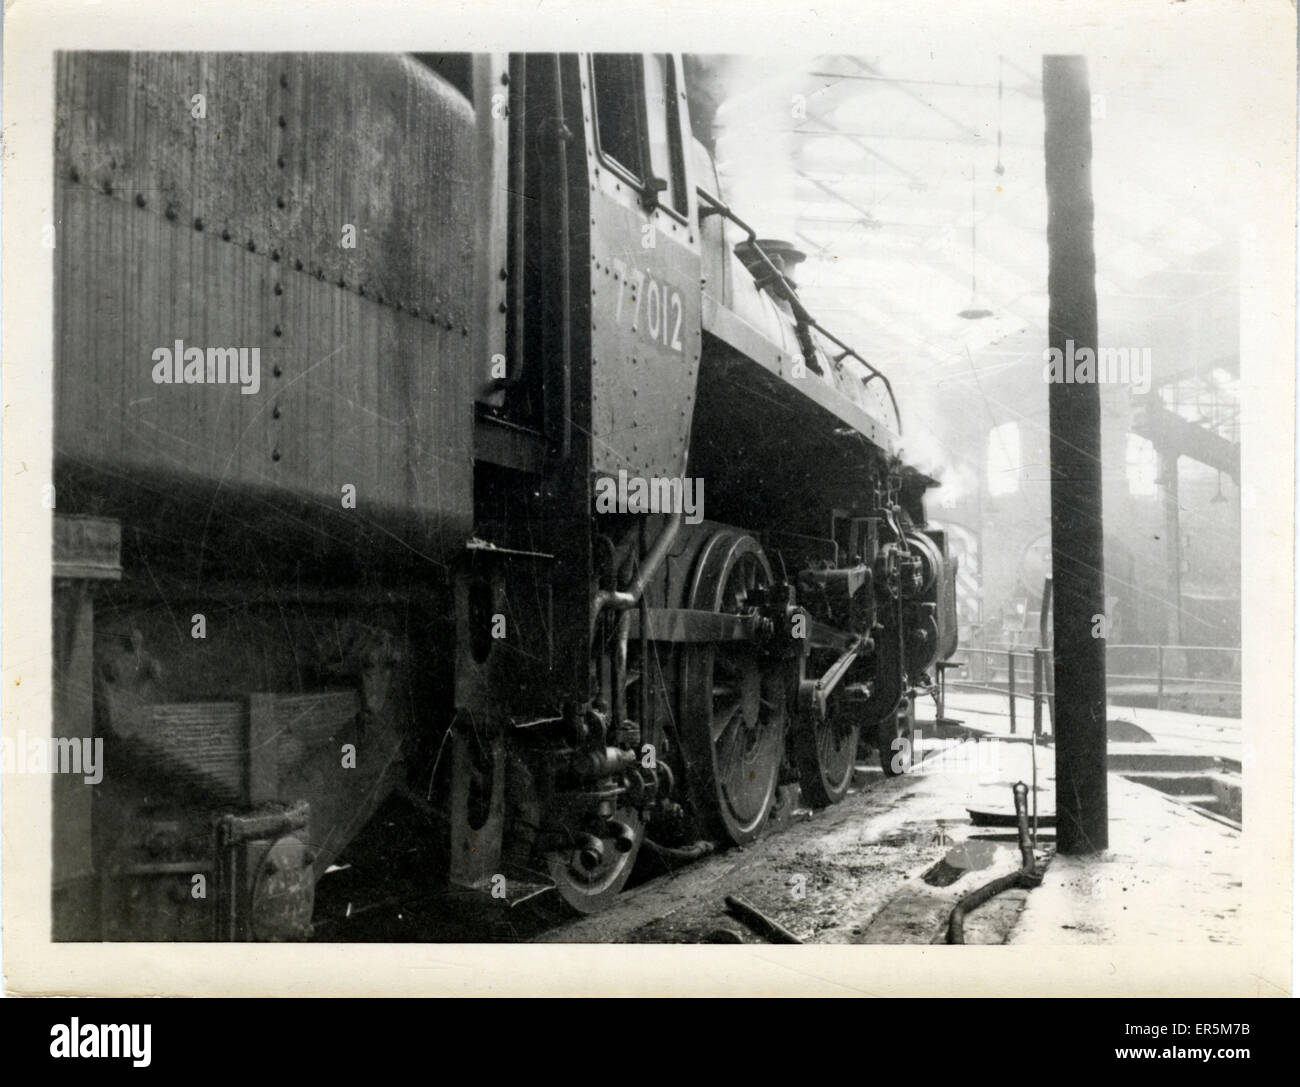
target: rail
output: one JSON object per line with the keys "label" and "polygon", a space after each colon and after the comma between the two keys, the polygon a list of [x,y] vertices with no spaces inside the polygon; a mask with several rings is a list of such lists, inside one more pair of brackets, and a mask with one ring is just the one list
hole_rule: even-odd
{"label": "rail", "polygon": [[[841,350],[841,354],[835,356],[833,361],[837,363],[848,357],[855,358],[870,374],[862,382],[864,387],[878,379],[883,385],[889,397],[895,416],[898,434],[902,434],[901,414],[891,384],[886,376],[851,347],[820,324],[805,307],[792,289],[784,294],[790,304],[797,322],[815,330]],[[746,233],[747,239],[770,272],[777,283],[788,283],[783,274],[772,262],[759,243],[755,230],[743,220],[726,204],[703,188],[697,187],[697,195],[710,205],[699,212],[701,220],[713,214],[719,214],[733,222]]]}

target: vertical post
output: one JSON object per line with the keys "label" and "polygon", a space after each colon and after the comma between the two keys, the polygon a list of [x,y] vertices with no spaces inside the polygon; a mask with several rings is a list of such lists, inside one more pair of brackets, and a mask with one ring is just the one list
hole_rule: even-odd
{"label": "vertical post", "polygon": [[1040,673],[1043,689],[1043,697],[1046,704],[1049,730],[1055,733],[1055,714],[1053,672],[1053,658],[1050,648],[1050,639],[1052,617],[1054,613],[1052,605],[1052,579],[1049,574],[1044,580],[1040,618],[1040,651],[1041,656]]}
{"label": "vertical post", "polygon": [[1054,655],[1051,650],[1044,650],[1044,683],[1048,730],[1055,736],[1056,728]]}
{"label": "vertical post", "polygon": [[1037,846],[1038,813],[1037,756],[1037,731],[1031,737],[1032,795],[1032,823],[1031,842],[1032,848],[1036,850]]}
{"label": "vertical post", "polygon": [[1008,686],[1010,729],[1012,735],[1016,735],[1016,708],[1015,704],[1016,690],[1015,665],[1015,655],[1013,649],[1008,651]]}
{"label": "vertical post", "polygon": [[[1055,752],[1059,851],[1076,855],[1104,849],[1108,844],[1105,660],[1105,639],[1092,637],[1092,616],[1104,612],[1100,399],[1097,382],[1049,382],[1054,663],[1055,692],[1059,697]],[[1082,362],[1091,355],[1095,374],[1097,323],[1091,182],[1090,95],[1086,64],[1082,56],[1044,56],[1043,81],[1049,268],[1049,341],[1053,359]]]}
{"label": "vertical post", "polygon": [[1157,710],[1162,710],[1164,690],[1164,666],[1165,662],[1164,645],[1157,645]]}
{"label": "vertical post", "polygon": [[1177,449],[1164,448],[1159,451],[1159,477],[1163,492],[1166,574],[1166,626],[1164,642],[1176,645],[1183,645],[1182,625],[1181,574],[1182,561],[1180,505],[1179,457]]}
{"label": "vertical post", "polygon": [[1033,734],[1036,739],[1041,734],[1042,728],[1043,691],[1042,687],[1043,665],[1043,650],[1039,648],[1033,648],[1033,673],[1032,677],[1033,689]]}

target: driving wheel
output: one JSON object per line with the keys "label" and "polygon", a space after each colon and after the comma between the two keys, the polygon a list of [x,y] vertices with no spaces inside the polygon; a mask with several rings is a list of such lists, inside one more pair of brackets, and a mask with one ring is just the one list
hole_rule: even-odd
{"label": "driving wheel", "polygon": [[860,732],[860,708],[842,698],[832,698],[825,717],[821,718],[809,710],[794,726],[793,747],[803,799],[813,807],[823,807],[839,802],[847,793],[852,782]]}
{"label": "driving wheel", "polygon": [[[693,797],[704,820],[720,838],[738,845],[754,840],[766,821],[777,787],[784,742],[785,712],[784,662],[766,658],[750,643],[686,644],[681,659],[682,730]],[[752,590],[772,584],[771,570],[758,542],[738,530],[722,529],[708,540],[696,565],[687,600],[688,608],[731,614],[745,613]]]}

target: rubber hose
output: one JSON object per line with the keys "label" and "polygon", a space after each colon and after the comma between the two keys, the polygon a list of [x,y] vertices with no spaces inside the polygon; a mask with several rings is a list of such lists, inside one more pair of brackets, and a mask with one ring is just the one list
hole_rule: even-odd
{"label": "rubber hose", "polygon": [[1021,781],[1012,786],[1017,819],[1017,831],[1022,863],[1020,870],[995,879],[974,890],[961,898],[950,913],[946,943],[951,944],[964,944],[964,919],[967,914],[998,894],[1017,886],[1031,888],[1038,885],[1042,877],[1036,870],[1034,854],[1030,844],[1027,817],[1027,799],[1028,787]]}

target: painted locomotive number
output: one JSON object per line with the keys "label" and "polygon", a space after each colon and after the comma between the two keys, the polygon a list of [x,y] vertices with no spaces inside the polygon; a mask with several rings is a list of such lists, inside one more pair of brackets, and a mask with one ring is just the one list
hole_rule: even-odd
{"label": "painted locomotive number", "polygon": [[[666,284],[647,276],[642,269],[630,269],[624,261],[615,257],[611,262],[617,274],[619,289],[616,305],[615,323],[620,325],[626,306],[632,307],[631,323],[634,330],[641,330],[652,340],[680,353],[684,350],[681,335],[683,316],[683,304],[680,292]],[[646,309],[646,320],[644,328],[639,324],[643,297]],[[630,279],[634,281],[632,296],[625,299],[625,290]]]}
{"label": "painted locomotive number", "polygon": [[652,339],[658,339],[661,325],[665,322],[661,321],[661,299],[658,282],[650,278],[648,285],[647,296],[647,330]]}

